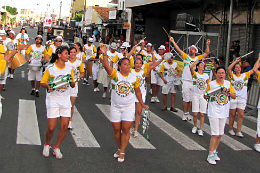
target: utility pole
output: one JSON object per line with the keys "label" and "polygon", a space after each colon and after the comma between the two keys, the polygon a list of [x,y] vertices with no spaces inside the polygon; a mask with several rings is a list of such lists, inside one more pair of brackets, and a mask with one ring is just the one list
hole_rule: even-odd
{"label": "utility pole", "polygon": [[62,4],[62,0],[60,3],[60,8],[59,19],[61,19],[61,12]]}

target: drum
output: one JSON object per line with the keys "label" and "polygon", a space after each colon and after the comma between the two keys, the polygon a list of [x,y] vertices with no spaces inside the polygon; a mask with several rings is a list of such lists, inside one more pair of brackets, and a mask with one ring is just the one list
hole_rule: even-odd
{"label": "drum", "polygon": [[15,69],[21,66],[26,63],[26,61],[24,57],[21,53],[19,53],[15,54],[15,55],[11,62],[11,69]]}
{"label": "drum", "polygon": [[181,79],[183,78],[179,77],[177,77],[174,79],[174,83],[176,91],[181,92],[182,90],[182,80]]}
{"label": "drum", "polygon": [[42,66],[43,65],[37,64],[29,64],[28,67],[29,65],[29,70],[34,71],[40,71]]}

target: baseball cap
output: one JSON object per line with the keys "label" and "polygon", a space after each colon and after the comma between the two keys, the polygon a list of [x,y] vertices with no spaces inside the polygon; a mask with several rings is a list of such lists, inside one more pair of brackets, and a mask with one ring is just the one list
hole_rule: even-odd
{"label": "baseball cap", "polygon": [[161,45],[158,49],[166,50],[164,45]]}
{"label": "baseball cap", "polygon": [[110,46],[111,49],[117,49],[117,44],[114,42],[112,42]]}
{"label": "baseball cap", "polygon": [[35,38],[35,40],[38,38],[40,38],[42,41],[43,39],[41,35],[37,35]]}
{"label": "baseball cap", "polygon": [[89,37],[88,40],[88,42],[93,43],[94,41],[95,40],[91,37]]}
{"label": "baseball cap", "polygon": [[5,30],[0,30],[0,35],[6,35],[6,34]]}
{"label": "baseball cap", "polygon": [[12,29],[9,33],[10,34],[11,32],[14,36],[15,34],[15,33]]}
{"label": "baseball cap", "polygon": [[131,47],[128,42],[124,42],[120,48],[126,48]]}
{"label": "baseball cap", "polygon": [[61,36],[57,36],[54,40],[55,41],[59,39],[62,41],[63,41],[63,38]]}
{"label": "baseball cap", "polygon": [[152,46],[152,44],[150,43],[148,43],[147,46]]}
{"label": "baseball cap", "polygon": [[195,49],[198,54],[198,49],[195,45],[191,45],[188,49],[189,52],[191,48],[191,47],[195,48]]}

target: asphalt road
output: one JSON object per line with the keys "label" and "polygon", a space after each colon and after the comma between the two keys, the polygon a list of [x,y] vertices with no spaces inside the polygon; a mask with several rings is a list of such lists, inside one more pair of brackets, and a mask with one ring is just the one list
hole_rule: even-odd
{"label": "asphalt road", "polygon": [[[14,79],[7,79],[6,91],[2,92],[3,98],[3,112],[0,122],[0,172],[3,173],[61,173],[106,172],[149,172],[153,173],[178,172],[259,172],[260,154],[253,150],[253,146],[255,142],[254,136],[256,127],[256,123],[245,118],[243,130],[244,138],[232,137],[228,135],[220,144],[218,152],[221,160],[217,165],[209,165],[206,160],[207,156],[210,137],[209,133],[204,133],[204,138],[191,133],[192,125],[187,122],[183,122],[179,116],[169,111],[161,112],[162,103],[153,104],[149,102],[151,96],[148,94],[147,102],[153,114],[149,130],[150,142],[143,144],[138,142],[145,139],[140,136],[136,139],[132,139],[132,143],[128,145],[124,163],[119,163],[112,157],[117,148],[113,135],[113,130],[109,121],[105,116],[109,113],[107,110],[109,103],[109,99],[102,99],[102,92],[93,93],[93,86],[80,85],[79,92],[79,96],[76,102],[77,109],[82,118],[79,122],[87,125],[82,131],[89,129],[92,135],[84,142],[96,141],[99,145],[84,147],[80,146],[82,137],[75,140],[72,134],[68,131],[67,135],[61,146],[61,150],[64,156],[62,160],[58,160],[52,155],[48,158],[44,158],[41,153],[45,139],[45,133],[47,125],[45,102],[45,91],[41,88],[39,98],[30,95],[30,84],[27,79],[27,74],[23,79],[20,71],[28,72],[26,64],[16,70],[14,75]],[[22,121],[28,122],[26,126],[39,131],[39,140],[41,145],[33,144],[19,144],[19,138],[24,130],[19,122]],[[31,117],[37,121],[36,126],[34,121],[21,117],[26,115],[18,112],[29,110],[29,109],[36,110],[37,117]],[[182,109],[182,101],[181,94],[177,92],[176,107]],[[34,139],[33,135],[36,130],[31,130],[24,140]],[[36,29],[28,29],[29,36],[33,38],[36,36]],[[21,103],[23,101],[36,107],[23,107]],[[57,137],[57,129],[51,144],[53,145]],[[228,134],[228,126],[226,126],[225,133]],[[209,125],[208,119],[206,118],[205,124]],[[20,28],[16,28],[16,34]],[[35,40],[31,39],[30,44]],[[102,86],[98,87],[102,91]]]}

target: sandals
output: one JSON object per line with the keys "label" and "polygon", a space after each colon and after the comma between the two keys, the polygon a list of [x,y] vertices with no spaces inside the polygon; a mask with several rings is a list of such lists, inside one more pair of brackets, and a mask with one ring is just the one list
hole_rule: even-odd
{"label": "sandals", "polygon": [[[120,163],[124,162],[124,158],[122,158],[122,159],[118,157],[118,162],[122,162]],[[125,155],[125,153],[121,153],[118,155]]]}
{"label": "sandals", "polygon": [[118,158],[120,153],[120,149],[119,148],[115,154],[114,152],[114,158]]}
{"label": "sandals", "polygon": [[138,137],[138,132],[136,131],[134,131],[134,138]]}

